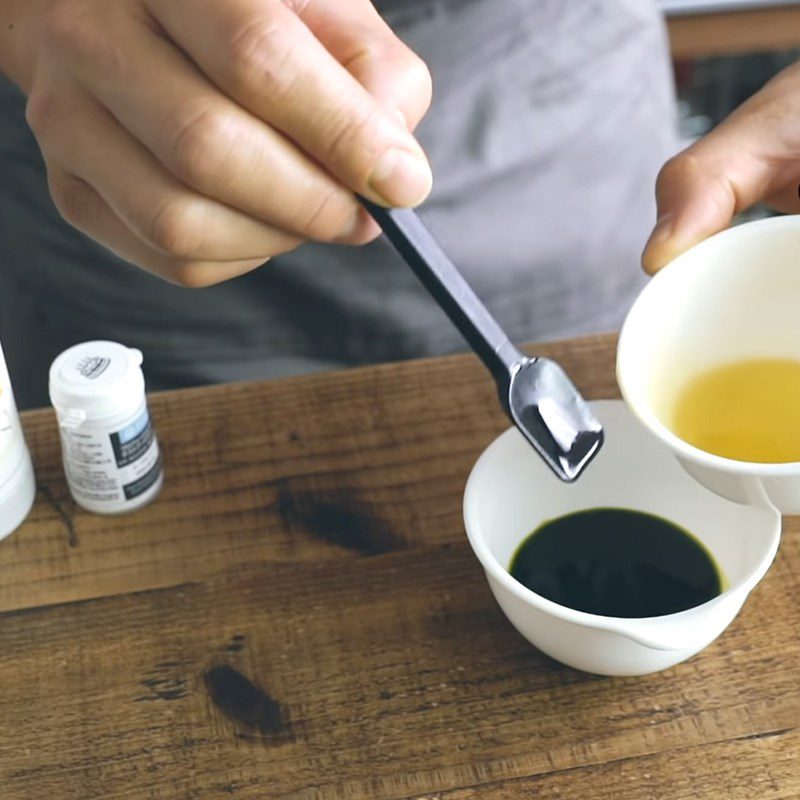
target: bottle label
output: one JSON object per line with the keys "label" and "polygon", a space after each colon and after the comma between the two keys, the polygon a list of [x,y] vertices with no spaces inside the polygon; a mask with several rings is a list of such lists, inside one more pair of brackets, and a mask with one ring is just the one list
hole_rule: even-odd
{"label": "bottle label", "polygon": [[73,428],[61,427],[65,468],[72,491],[81,498],[95,502],[123,503],[142,495],[156,483],[161,475],[162,465],[158,444],[146,406],[132,424],[111,433],[81,427]]}

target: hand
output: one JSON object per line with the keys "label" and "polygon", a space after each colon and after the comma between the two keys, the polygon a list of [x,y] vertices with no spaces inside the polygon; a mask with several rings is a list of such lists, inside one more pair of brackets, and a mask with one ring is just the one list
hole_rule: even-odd
{"label": "hand", "polygon": [[645,270],[652,274],[689,247],[728,226],[735,214],[762,200],[776,210],[793,214],[800,211],[800,63],[781,72],[708,135],[666,163],[659,175],[657,183],[658,221],[645,249],[642,260]]}
{"label": "hand", "polygon": [[53,200],[66,220],[123,257],[177,283],[200,287],[239,275],[308,239],[360,244],[375,237],[379,230],[357,204],[353,191],[386,205],[411,206],[423,200],[431,187],[430,167],[411,133],[430,103],[430,77],[425,64],[394,36],[367,0],[0,0],[0,9],[19,22],[12,27],[2,20],[0,66],[28,92],[27,118],[43,153]]}

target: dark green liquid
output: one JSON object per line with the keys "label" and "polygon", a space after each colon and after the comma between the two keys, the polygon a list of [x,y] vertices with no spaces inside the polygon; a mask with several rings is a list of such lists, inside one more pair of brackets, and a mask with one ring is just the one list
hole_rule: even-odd
{"label": "dark green liquid", "polygon": [[719,570],[706,549],[688,532],[665,519],[637,511],[612,508],[599,508],[581,511],[548,521],[526,538],[515,553],[509,571],[512,576],[532,591],[561,605],[593,614],[628,618],[657,616],[674,613],[700,605],[721,593],[723,581]]}

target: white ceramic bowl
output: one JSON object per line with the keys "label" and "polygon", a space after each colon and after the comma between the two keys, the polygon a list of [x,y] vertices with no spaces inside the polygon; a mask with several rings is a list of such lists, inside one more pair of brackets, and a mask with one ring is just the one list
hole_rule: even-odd
{"label": "white ceramic bowl", "polygon": [[673,451],[680,462],[697,480],[723,496],[746,503],[769,501],[785,514],[800,513],[800,463],[758,464],[733,460],[707,453],[681,440],[664,425],[678,393],[690,379],[712,367],[741,360],[768,357],[800,360],[800,215],[773,218],[742,224],[710,237],[677,257],[651,280],[634,303],[621,330],[617,356],[617,379],[624,399],[643,424]]}
{"label": "white ceramic bowl", "polygon": [[[721,497],[698,484],[678,464],[667,447],[650,435],[620,401],[599,401],[592,404],[605,427],[606,441],[599,455],[575,484],[560,483],[515,428],[502,433],[481,455],[470,474],[464,497],[464,520],[469,541],[485,572],[492,592],[511,623],[532,644],[559,661],[584,671],[610,675],[638,675],[660,670],[683,661],[707,646],[731,623],[748,595],[773,562],[780,538],[780,514],[771,506],[745,506]],[[512,578],[507,570],[516,548],[528,534],[548,520],[583,508],[620,507],[652,513],[666,518],[692,532],[707,547],[725,575],[729,589],[705,604],[679,613],[657,617],[630,619],[595,615],[567,608],[537,595]]]}

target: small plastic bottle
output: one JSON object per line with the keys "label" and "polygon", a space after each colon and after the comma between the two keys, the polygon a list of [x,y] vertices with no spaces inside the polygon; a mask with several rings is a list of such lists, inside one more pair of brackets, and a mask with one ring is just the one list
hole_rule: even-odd
{"label": "small plastic bottle", "polygon": [[102,514],[121,514],[136,510],[152,501],[157,495],[163,483],[163,468],[157,439],[150,420],[141,365],[143,360],[141,351],[109,341],[91,341],[71,347],[56,358],[50,369],[49,383],[50,399],[56,411],[61,437],[63,461],[69,489],[76,503],[92,512]]}
{"label": "small plastic bottle", "polygon": [[10,381],[3,354],[0,347],[0,540],[8,535],[20,525],[27,515],[34,501],[36,489],[33,468],[17,412]]}

